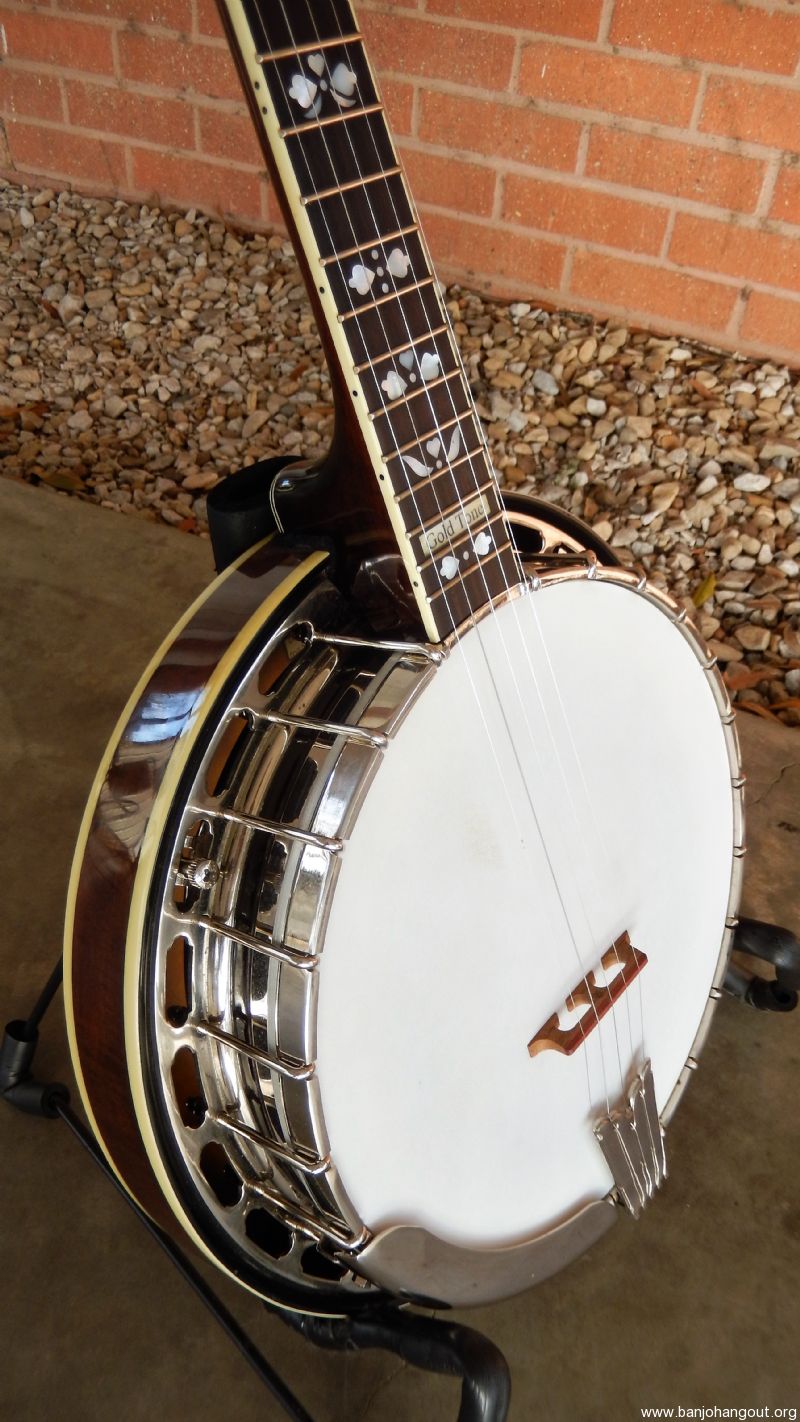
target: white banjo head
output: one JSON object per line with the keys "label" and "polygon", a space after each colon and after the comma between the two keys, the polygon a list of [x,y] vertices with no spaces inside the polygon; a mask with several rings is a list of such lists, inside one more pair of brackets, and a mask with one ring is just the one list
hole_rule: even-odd
{"label": "white banjo head", "polygon": [[[318,978],[317,1071],[326,1131],[342,1185],[369,1230],[415,1225],[454,1245],[486,1250],[530,1240],[609,1193],[614,1183],[592,1129],[597,1118],[620,1101],[635,1071],[649,1058],[662,1120],[693,1049],[720,967],[731,889],[738,761],[700,645],[675,623],[675,608],[612,578],[552,581],[497,608],[455,646],[391,740],[348,840],[330,913]],[[530,1056],[528,1045],[554,1012],[565,1029],[581,1017],[565,1000],[599,962],[623,931],[648,961],[601,1022],[587,1009],[584,1041],[570,1056],[552,1049]]]}

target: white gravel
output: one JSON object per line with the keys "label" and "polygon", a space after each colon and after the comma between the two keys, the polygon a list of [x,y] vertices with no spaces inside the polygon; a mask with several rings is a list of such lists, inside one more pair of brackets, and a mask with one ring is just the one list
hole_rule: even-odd
{"label": "white gravel", "polygon": [[[202,215],[0,184],[0,247],[6,278],[0,296],[0,451],[3,474],[206,536],[204,493],[228,472],[275,451],[313,457],[325,450],[331,431],[330,387],[314,323],[291,250],[282,237],[244,234]],[[800,375],[776,364],[711,350],[691,341],[610,327],[573,313],[544,311],[521,301],[503,304],[453,286],[446,297],[502,482],[534,492],[586,519],[630,563],[698,609],[699,622],[739,704],[800,726]]]}

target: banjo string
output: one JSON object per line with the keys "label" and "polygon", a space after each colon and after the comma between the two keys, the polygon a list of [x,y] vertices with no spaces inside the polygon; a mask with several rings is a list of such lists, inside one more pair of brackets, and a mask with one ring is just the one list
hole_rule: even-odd
{"label": "banjo string", "polygon": [[[537,675],[532,663],[526,639],[522,633],[516,599],[512,599],[518,635],[524,649],[529,671],[554,752],[556,764],[560,773],[572,807],[575,824],[579,839],[581,836],[581,823],[570,784],[557,745],[545,702],[539,686]],[[513,663],[502,631],[498,626],[498,631],[507,663],[513,679],[516,694],[523,712],[529,736],[540,770],[544,770],[527,713],[527,707],[516,676]],[[547,857],[550,870],[560,900],[563,913],[572,937],[580,969],[585,981],[587,976],[587,972],[574,938],[565,904],[561,895],[560,889],[536,810],[531,802],[530,807]],[[530,792],[519,757],[512,733],[507,721],[502,701],[491,673],[480,626],[478,626],[478,635],[484,660],[493,683],[493,687],[504,721],[508,738],[515,756],[520,777],[525,785],[527,799],[531,801]],[[574,757],[577,763],[579,774],[588,798],[588,786],[561,695],[556,684],[559,709],[567,730]],[[616,1006],[611,1013],[615,1037],[616,1051],[621,1085],[624,1089],[625,1077],[622,1061],[616,1017]],[[578,890],[582,914],[588,930],[590,939],[594,938],[592,924],[580,886],[578,881]],[[457,362],[457,368],[462,376],[464,387],[468,389],[468,380],[459,349],[453,339],[453,347]],[[480,441],[487,463],[491,467],[490,453],[482,424],[476,419]],[[367,127],[379,167],[382,161],[370,117],[367,122]],[[549,654],[535,607],[534,616],[539,635],[547,661],[548,667],[552,670]],[[399,229],[402,225],[390,185],[387,180],[386,187],[388,196],[396,219],[395,225]],[[419,230],[418,237],[425,253],[430,271],[434,273],[434,268],[423,232]],[[634,1057],[633,1037],[630,1016],[630,1005],[627,1001],[629,1037],[631,1058]],[[480,486],[470,455],[467,464],[477,492]],[[446,386],[454,416],[458,416],[452,391]],[[363,96],[356,76],[355,91],[363,105]],[[622,967],[615,940],[614,951],[618,969]],[[489,591],[482,565],[479,565],[488,598]],[[348,129],[348,138],[352,155],[355,159],[355,153],[351,135]],[[343,35],[340,18],[337,9],[336,20],[340,35]],[[367,189],[364,190],[374,220],[374,213]],[[516,558],[521,580],[524,577],[520,561]],[[410,331],[401,305],[400,310],[410,337]],[[431,416],[436,423],[436,418],[431,401]],[[591,855],[585,855],[585,859],[595,865]],[[503,573],[506,590],[510,589]],[[409,479],[408,480],[409,489],[413,490]],[[442,510],[437,497],[437,506]],[[597,876],[597,870],[593,868],[593,873]],[[315,34],[319,37],[315,24]]]}
{"label": "banjo string", "polygon": [[[510,728],[507,719],[504,706],[495,682],[493,674],[487,658],[483,640],[480,636],[480,628],[477,628],[482,652],[487,665],[487,669],[500,710],[503,717],[511,746],[517,762],[524,788],[548,864],[557,895],[561,903],[563,913],[576,956],[581,974],[585,982],[587,974],[585,966],[582,960],[575,936],[559,883],[536,811],[534,807],[529,787],[519,758],[519,754]],[[474,681],[468,664],[464,658],[465,665],[486,733],[491,745],[494,757],[503,785],[506,797],[513,809],[513,801],[499,761],[480,701]],[[527,714],[523,697],[517,681],[512,662],[505,644],[505,639],[501,637],[518,698],[527,722]],[[318,129],[321,133],[323,144],[332,167],[333,165],[324,127],[318,120]],[[602,1033],[600,1035],[601,1060],[606,1098],[608,1102],[608,1094],[604,1054],[602,1044]],[[377,233],[381,230],[377,221],[366,186],[364,190],[372,219]],[[436,570],[437,578],[440,585],[445,606],[450,610],[447,594],[447,590],[442,583],[438,568]],[[324,209],[321,209],[322,219],[331,242],[332,250],[335,250]],[[291,37],[292,29],[282,0],[280,0],[282,10],[287,30]],[[307,11],[316,36],[319,40],[319,33],[310,7],[307,3]],[[416,498],[410,479],[406,480],[417,514],[418,510]],[[345,214],[353,236],[354,244],[356,241],[356,236],[350,215],[345,206]],[[368,122],[368,130],[375,146],[379,162],[381,161],[377,148],[377,144],[372,126]],[[314,183],[307,157],[303,154],[311,186],[313,191]],[[358,317],[355,305],[351,296],[350,300],[351,308],[354,314],[354,321],[358,330]],[[387,180],[383,180],[387,182],[387,191],[395,213],[397,212],[392,193]],[[403,308],[399,307],[410,340],[411,334]],[[390,418],[387,413],[387,423],[390,433],[397,444]],[[428,401],[430,405],[432,418],[437,422],[430,396],[428,393]],[[528,721],[528,727],[537,757],[540,761],[533,736]],[[434,490],[438,509],[441,515],[442,511],[438,498],[438,491]],[[469,457],[468,463],[474,479],[475,475],[472,463],[472,457]],[[355,154],[352,142],[352,137],[348,132],[348,140],[355,159]],[[379,317],[381,327],[386,335],[382,312]],[[541,694],[536,683],[535,673],[533,673],[537,694],[541,703]],[[592,1005],[596,1019],[599,1022],[596,1006],[592,1000]],[[481,567],[481,573],[485,586],[486,582],[485,574]],[[483,431],[478,424],[479,434],[483,437]],[[356,84],[356,90],[358,97],[362,97]],[[459,643],[460,639],[456,631],[455,640]],[[337,16],[337,21],[341,33],[341,24]],[[457,412],[453,403],[454,414],[458,417]],[[459,579],[463,580],[459,566]],[[589,920],[584,907],[584,916]],[[479,483],[475,478],[476,489]],[[588,1083],[588,1064],[587,1067],[587,1085]],[[455,627],[455,619],[451,618]],[[401,225],[398,219],[397,226]],[[387,345],[390,343],[387,336]],[[485,436],[482,441],[485,445]],[[488,585],[486,589],[488,597]],[[380,242],[379,236],[376,240]],[[452,402],[452,392],[450,397]],[[514,817],[516,822],[516,813]]]}
{"label": "banjo string", "polygon": [[[504,773],[488,724],[483,706],[475,684],[471,668],[468,661],[460,647],[460,638],[456,629],[455,640],[462,653],[463,664],[470,686],[475,705],[478,711],[508,806],[511,817],[515,825],[518,835],[522,834],[512,793]],[[331,250],[335,251],[336,246],[333,239],[324,209],[320,208],[326,232],[330,240]],[[287,32],[292,40],[294,39],[291,23],[281,0],[281,7]],[[262,49],[268,49],[267,36],[260,15],[257,11],[255,16],[261,25]],[[347,294],[356,327],[360,330],[355,304],[348,287]],[[435,573],[441,589],[445,606],[450,610],[446,590],[441,581],[438,570],[434,567]],[[313,191],[314,183],[306,153],[301,149],[309,181]],[[409,480],[407,480],[418,521],[421,522],[416,497]],[[355,232],[350,214],[345,206],[345,216],[355,243]],[[387,425],[390,433],[394,438],[394,433],[391,421],[387,413]],[[327,153],[328,147],[322,126],[317,124],[322,133]],[[385,335],[385,329],[381,313],[379,319]],[[386,407],[386,401],[380,396],[384,411]],[[315,33],[318,37],[318,32],[314,24]],[[313,25],[313,16],[310,16]],[[441,512],[441,506],[437,504]]]}
{"label": "banjo string", "polygon": [[[480,624],[477,625],[477,635],[486,668],[504,724],[508,741],[515,759],[520,779],[524,787],[530,810],[538,833],[573,946],[583,980],[587,981],[587,971],[581,955],[542,827],[535,806],[513,734],[507,718],[503,699],[500,695],[489,661]],[[515,599],[511,598],[517,632],[526,650],[530,674],[546,723],[555,754],[555,758],[565,783],[569,787],[551,728],[545,705],[522,631]],[[502,627],[497,627],[506,661],[514,683],[514,688],[524,716],[530,741],[541,773],[544,769],[528,716],[526,704],[518,682],[512,658],[509,653]],[[616,1012],[612,1009],[612,1019],[615,1035],[616,1051],[621,1084],[625,1085],[616,1020]],[[483,427],[475,414],[475,420],[481,445],[485,454],[487,465],[491,467],[490,455]],[[459,350],[453,338],[452,345],[457,363],[457,369],[462,377],[464,388],[468,388],[468,381]],[[402,225],[390,184],[384,179],[395,220],[395,227],[399,229]],[[382,161],[371,120],[368,116],[367,127],[379,168]],[[580,887],[578,882],[578,890],[584,919],[591,939],[593,939],[592,927]],[[425,254],[429,269],[433,273],[434,269],[424,235],[420,228],[418,238]],[[481,486],[473,465],[473,455],[469,454],[467,465],[477,492]],[[602,1036],[600,1033],[602,1071],[607,1104],[608,1094],[604,1053],[602,1049]],[[364,190],[369,209],[377,231],[378,226],[368,188]],[[457,419],[458,415],[453,394],[448,385],[445,385],[453,414]],[[479,567],[487,598],[490,594],[483,566],[479,561]],[[347,136],[352,156],[357,163],[352,136],[348,126]],[[356,74],[354,91],[363,105],[364,101]],[[411,334],[402,304],[399,308],[409,339]],[[515,549],[515,558],[520,580],[524,579],[521,563]],[[409,478],[407,482],[416,511],[418,504]],[[308,11],[318,40],[319,33],[309,4]],[[600,1020],[594,1000],[590,999],[597,1026]],[[344,39],[339,13],[335,9],[336,21],[340,34]],[[429,404],[434,423],[438,423],[430,395]],[[442,511],[437,491],[434,485],[434,496],[441,515]],[[507,592],[510,588],[501,563],[501,571]],[[580,835],[580,823],[575,813],[576,826]],[[562,714],[566,720],[566,712],[561,702]],[[583,1030],[581,1017],[581,1035]],[[331,69],[326,65],[329,74]]]}

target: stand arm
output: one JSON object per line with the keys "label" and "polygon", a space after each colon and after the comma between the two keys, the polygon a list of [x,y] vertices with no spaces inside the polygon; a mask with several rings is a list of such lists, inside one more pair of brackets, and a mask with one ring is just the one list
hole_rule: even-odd
{"label": "stand arm", "polygon": [[506,1422],[511,1389],[509,1368],[503,1354],[485,1337],[471,1328],[399,1309],[389,1309],[364,1317],[329,1319],[281,1312],[281,1319],[317,1346],[339,1350],[371,1348],[382,1348],[427,1371],[462,1378],[462,1393],[458,1422]]}

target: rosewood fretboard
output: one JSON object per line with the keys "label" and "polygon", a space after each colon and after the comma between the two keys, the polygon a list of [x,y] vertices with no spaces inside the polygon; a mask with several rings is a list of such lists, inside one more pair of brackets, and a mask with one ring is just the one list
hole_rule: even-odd
{"label": "rosewood fretboard", "polygon": [[353,406],[428,635],[439,641],[505,588],[521,582],[520,566],[508,535],[494,473],[456,345],[351,6],[343,0],[218,0],[239,56],[239,66],[253,109],[259,110],[264,141],[293,218],[305,260]]}

